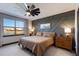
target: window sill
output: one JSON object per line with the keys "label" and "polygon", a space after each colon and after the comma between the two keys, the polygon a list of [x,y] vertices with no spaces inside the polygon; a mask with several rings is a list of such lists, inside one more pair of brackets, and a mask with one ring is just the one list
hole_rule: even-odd
{"label": "window sill", "polygon": [[3,35],[3,37],[7,37],[16,36],[20,36],[25,34],[18,34],[16,35]]}

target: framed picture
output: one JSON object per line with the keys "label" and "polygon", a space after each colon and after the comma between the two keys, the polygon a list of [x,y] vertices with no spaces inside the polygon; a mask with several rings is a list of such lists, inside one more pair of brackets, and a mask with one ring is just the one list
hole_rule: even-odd
{"label": "framed picture", "polygon": [[50,23],[45,23],[47,24],[40,24],[40,29],[50,29]]}

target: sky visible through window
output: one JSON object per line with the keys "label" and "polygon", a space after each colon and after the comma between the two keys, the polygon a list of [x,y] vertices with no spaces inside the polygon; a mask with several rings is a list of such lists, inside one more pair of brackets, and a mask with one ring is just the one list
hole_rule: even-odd
{"label": "sky visible through window", "polygon": [[24,27],[24,22],[20,21],[16,21],[16,27]]}
{"label": "sky visible through window", "polygon": [[[3,22],[4,26],[8,26],[13,27],[15,26],[15,20],[5,18],[4,20],[4,24]],[[24,27],[24,22],[20,21],[16,21],[16,27]]]}
{"label": "sky visible through window", "polygon": [[4,20],[4,24],[3,22],[4,26],[9,26],[14,27],[15,26],[15,22],[16,21],[12,20],[5,18]]}

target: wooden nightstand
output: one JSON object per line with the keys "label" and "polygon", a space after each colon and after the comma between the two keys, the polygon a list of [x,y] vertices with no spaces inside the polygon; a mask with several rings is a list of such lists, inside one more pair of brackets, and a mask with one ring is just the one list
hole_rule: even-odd
{"label": "wooden nightstand", "polygon": [[55,42],[56,47],[59,47],[67,49],[72,51],[72,36],[57,36]]}

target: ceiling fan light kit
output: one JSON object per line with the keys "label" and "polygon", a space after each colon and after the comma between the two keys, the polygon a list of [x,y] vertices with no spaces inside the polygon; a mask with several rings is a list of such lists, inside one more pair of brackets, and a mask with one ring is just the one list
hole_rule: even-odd
{"label": "ceiling fan light kit", "polygon": [[27,12],[26,14],[27,16],[31,16],[30,12]]}

